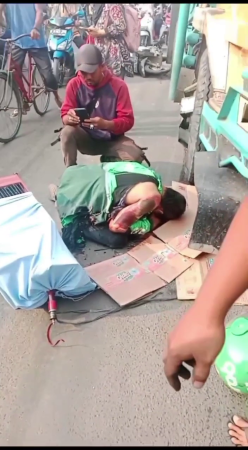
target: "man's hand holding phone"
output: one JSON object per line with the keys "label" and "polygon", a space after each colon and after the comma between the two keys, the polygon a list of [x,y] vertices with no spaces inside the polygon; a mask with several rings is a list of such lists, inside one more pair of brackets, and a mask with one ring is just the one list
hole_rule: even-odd
{"label": "man's hand holding phone", "polygon": [[70,109],[65,117],[63,121],[65,125],[69,125],[73,126],[73,125],[75,126],[80,124],[80,119],[77,115],[75,110],[74,109]]}
{"label": "man's hand holding phone", "polygon": [[98,117],[93,117],[95,118],[90,118],[85,120],[85,123],[88,124],[90,125],[88,126],[93,126],[95,128],[103,130],[107,129],[107,121],[102,118]]}
{"label": "man's hand holding phone", "polygon": [[65,125],[77,126],[81,123],[83,123],[85,127],[89,128],[90,129],[96,129],[113,131],[112,130],[114,124],[113,121],[109,121],[99,117],[90,118],[88,113],[86,109],[84,108],[76,108],[68,111],[67,115],[65,116],[63,121]]}

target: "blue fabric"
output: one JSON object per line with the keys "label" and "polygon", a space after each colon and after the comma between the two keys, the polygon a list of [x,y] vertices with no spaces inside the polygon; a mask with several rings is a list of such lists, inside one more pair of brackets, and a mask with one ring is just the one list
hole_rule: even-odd
{"label": "blue fabric", "polygon": [[92,282],[85,271],[69,251],[65,245],[54,222],[42,206],[30,192],[6,198],[0,200],[0,293],[13,308],[30,309],[37,308],[45,304],[48,299],[48,291],[53,289],[62,292],[68,296],[80,296],[96,289],[96,284]]}
{"label": "blue fabric", "polygon": [[[7,16],[6,19],[11,31],[11,38],[13,39],[17,37],[22,34],[30,34],[35,24],[36,15],[36,11],[35,4],[14,4],[8,3],[6,12]],[[47,46],[47,41],[43,25],[40,30],[40,40],[34,40],[30,37],[26,37],[19,40],[14,43],[22,48],[26,49],[33,48],[43,48]]]}

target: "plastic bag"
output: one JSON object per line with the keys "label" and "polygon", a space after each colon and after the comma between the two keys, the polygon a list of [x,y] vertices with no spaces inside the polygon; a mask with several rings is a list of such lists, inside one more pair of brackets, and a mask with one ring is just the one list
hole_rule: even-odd
{"label": "plastic bag", "polygon": [[47,302],[49,290],[61,291],[68,296],[76,296],[83,295],[96,289],[96,284],[92,282],[85,271],[66,247],[60,235],[55,223],[43,207],[30,192],[21,195],[0,199],[0,293],[13,308],[29,309],[38,308]]}

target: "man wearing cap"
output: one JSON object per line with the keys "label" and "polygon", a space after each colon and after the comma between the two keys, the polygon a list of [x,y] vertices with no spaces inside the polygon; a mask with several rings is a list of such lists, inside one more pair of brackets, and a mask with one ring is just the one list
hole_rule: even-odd
{"label": "man wearing cap", "polygon": [[[77,151],[83,154],[94,155],[102,155],[101,162],[124,160],[141,162],[146,159],[143,150],[135,144],[133,140],[124,135],[134,126],[134,114],[127,85],[123,80],[114,76],[103,63],[100,50],[94,45],[86,44],[80,48],[77,54],[77,75],[67,85],[65,99],[61,109],[61,115],[64,127],[61,133],[61,146],[66,167],[77,165]],[[85,108],[90,118],[82,122],[75,112],[75,108]]]}

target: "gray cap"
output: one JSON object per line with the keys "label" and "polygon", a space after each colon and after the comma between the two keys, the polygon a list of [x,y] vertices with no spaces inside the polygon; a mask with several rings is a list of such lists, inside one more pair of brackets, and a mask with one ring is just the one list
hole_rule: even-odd
{"label": "gray cap", "polygon": [[99,48],[92,44],[84,44],[78,51],[76,55],[77,69],[77,71],[81,71],[87,73],[92,73],[103,63],[101,51],[100,52]]}

